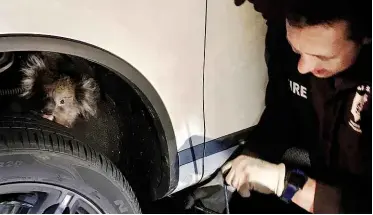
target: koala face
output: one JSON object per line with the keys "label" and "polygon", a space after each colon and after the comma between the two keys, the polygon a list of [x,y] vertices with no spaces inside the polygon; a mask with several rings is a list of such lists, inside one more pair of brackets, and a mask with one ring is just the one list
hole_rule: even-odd
{"label": "koala face", "polygon": [[75,87],[73,83],[70,79],[66,78],[65,79],[61,79],[51,84],[45,86],[46,95],[44,109],[43,107],[42,112],[47,119],[54,120],[59,123],[65,125],[66,127],[70,127],[72,123],[76,118],[79,114],[79,110],[77,102],[75,96]]}

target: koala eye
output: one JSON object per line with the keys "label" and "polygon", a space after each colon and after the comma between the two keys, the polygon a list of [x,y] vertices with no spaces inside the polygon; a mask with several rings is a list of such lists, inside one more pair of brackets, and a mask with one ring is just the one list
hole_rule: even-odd
{"label": "koala eye", "polygon": [[60,104],[64,104],[65,103],[63,99],[61,101],[60,99]]}

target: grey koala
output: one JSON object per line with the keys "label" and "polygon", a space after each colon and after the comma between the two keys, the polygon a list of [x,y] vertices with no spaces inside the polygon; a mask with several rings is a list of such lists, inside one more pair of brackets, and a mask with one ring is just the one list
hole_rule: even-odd
{"label": "grey koala", "polygon": [[99,87],[93,78],[89,78],[82,70],[80,74],[73,70],[82,69],[91,69],[88,67],[74,64],[74,61],[63,61],[66,59],[61,54],[45,52],[38,54],[33,54],[29,56],[26,63],[21,69],[23,76],[21,84],[24,91],[21,96],[27,99],[37,95],[42,95],[39,97],[43,105],[40,112],[44,118],[54,121],[66,127],[71,128],[79,116],[87,119],[92,116],[95,117],[97,114],[97,105],[99,98]]}

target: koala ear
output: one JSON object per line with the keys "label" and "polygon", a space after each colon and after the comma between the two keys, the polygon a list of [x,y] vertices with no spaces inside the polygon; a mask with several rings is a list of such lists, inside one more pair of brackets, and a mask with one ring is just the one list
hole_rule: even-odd
{"label": "koala ear", "polygon": [[75,92],[76,94],[76,98],[79,105],[79,110],[83,117],[87,119],[91,116],[95,117],[97,114],[97,105],[99,98],[99,87],[98,85],[93,78],[88,78],[87,76],[83,76],[81,80],[76,86]]}
{"label": "koala ear", "polygon": [[21,88],[22,86],[24,92],[20,95],[23,97],[30,98],[34,93],[35,89],[35,85],[37,85],[40,78],[40,71],[42,71],[46,69],[46,65],[44,63],[43,59],[36,55],[30,55],[25,64],[25,65],[22,66],[21,71],[23,74],[23,78],[21,81]]}

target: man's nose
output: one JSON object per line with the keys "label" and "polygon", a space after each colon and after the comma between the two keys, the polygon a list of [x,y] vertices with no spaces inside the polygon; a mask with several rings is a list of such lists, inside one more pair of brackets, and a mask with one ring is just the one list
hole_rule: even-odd
{"label": "man's nose", "polygon": [[298,71],[302,74],[306,74],[314,70],[317,66],[317,62],[313,57],[305,56],[301,56],[298,62]]}

